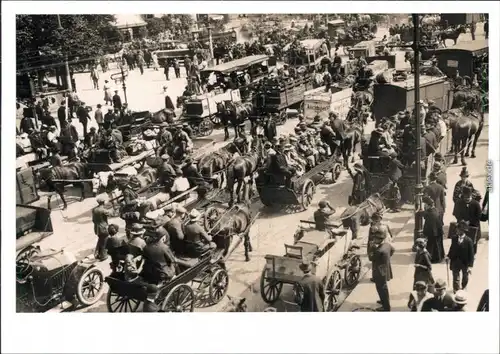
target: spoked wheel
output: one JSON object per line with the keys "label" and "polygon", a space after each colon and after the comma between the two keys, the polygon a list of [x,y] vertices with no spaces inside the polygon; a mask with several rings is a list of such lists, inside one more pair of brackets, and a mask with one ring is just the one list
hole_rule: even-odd
{"label": "spoked wheel", "polygon": [[280,282],[273,279],[266,278],[266,269],[264,269],[261,275],[260,287],[261,297],[266,303],[271,304],[275,302],[279,297],[281,293],[284,284]]}
{"label": "spoked wheel", "polygon": [[359,281],[361,269],[362,265],[360,257],[356,255],[351,258],[344,271],[344,279],[346,286],[350,288],[352,287]]}
{"label": "spoked wheel", "polygon": [[332,174],[332,183],[335,183],[338,179],[341,173],[341,165],[337,163],[335,163],[333,167],[331,172]]}
{"label": "spoked wheel", "polygon": [[302,200],[301,204],[305,211],[308,207],[312,202],[315,190],[315,186],[313,182],[309,179],[307,179],[304,184],[303,186],[302,195]]}
{"label": "spoked wheel", "polygon": [[349,55],[349,49],[352,47],[344,45],[341,47],[343,47],[343,51],[345,55]]}
{"label": "spoked wheel", "polygon": [[227,272],[223,269],[216,270],[211,279],[209,286],[209,294],[210,300],[213,304],[217,304],[223,299],[227,292],[228,288],[229,280]]}
{"label": "spoked wheel", "polygon": [[78,283],[76,293],[77,297],[79,301],[82,305],[89,306],[95,304],[101,297],[104,291],[104,276],[101,270],[94,267],[86,270],[81,277]]}
{"label": "spoked wheel", "polygon": [[300,284],[296,283],[295,283],[293,287],[294,299],[295,303],[300,306],[302,304],[304,297],[304,290],[302,286]]}
{"label": "spoked wheel", "polygon": [[164,300],[161,306],[161,312],[193,312],[194,310],[195,298],[193,289],[189,286],[185,284],[179,284],[172,289],[168,294]]}
{"label": "spoked wheel", "polygon": [[141,302],[138,300],[116,294],[110,289],[107,295],[107,307],[108,311],[113,313],[120,312],[136,312]]}
{"label": "spoked wheel", "polygon": [[216,126],[220,126],[221,124],[221,118],[217,115],[212,115],[210,118],[211,122]]}
{"label": "spoked wheel", "polygon": [[325,301],[324,305],[325,309],[325,312],[331,312],[336,310],[339,304],[339,300],[341,292],[342,286],[342,277],[339,269],[335,268],[330,273],[326,278],[325,291]]}
{"label": "spoked wheel", "polygon": [[30,260],[33,256],[37,255],[41,250],[37,247],[29,246],[21,251],[16,257],[16,278],[18,282],[26,279],[30,272],[30,268],[32,269],[30,264]]}
{"label": "spoked wheel", "polygon": [[208,118],[204,118],[206,119],[202,120],[198,128],[199,130],[199,135],[202,136],[206,136],[210,135],[213,131],[214,126],[212,122]]}
{"label": "spoked wheel", "polygon": [[208,230],[212,229],[220,218],[221,218],[222,214],[220,210],[216,207],[209,207],[206,211],[205,213],[204,224],[205,229]]}

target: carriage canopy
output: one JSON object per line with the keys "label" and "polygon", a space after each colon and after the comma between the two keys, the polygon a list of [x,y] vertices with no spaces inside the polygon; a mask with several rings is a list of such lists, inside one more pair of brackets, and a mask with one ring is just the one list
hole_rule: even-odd
{"label": "carriage canopy", "polygon": [[458,69],[460,76],[467,76],[472,77],[478,58],[485,54],[487,54],[489,49],[488,40],[476,40],[474,41],[468,41],[460,42],[452,47],[437,49],[433,53],[438,60],[438,66],[443,72],[449,76],[453,76]]}

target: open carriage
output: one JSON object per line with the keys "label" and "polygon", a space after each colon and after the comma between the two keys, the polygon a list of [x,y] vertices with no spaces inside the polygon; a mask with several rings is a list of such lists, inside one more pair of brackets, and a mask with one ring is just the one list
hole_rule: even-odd
{"label": "open carriage", "polygon": [[315,192],[316,186],[324,180],[327,174],[331,174],[331,181],[335,182],[340,175],[342,168],[341,164],[336,157],[331,157],[309,170],[301,176],[293,177],[288,185],[286,182],[286,178],[281,174],[262,171],[257,180],[256,186],[262,203],[268,207],[274,204],[283,205],[300,205],[306,210],[311,203]]}
{"label": "open carriage", "polygon": [[72,253],[62,250],[42,250],[37,246],[28,246],[19,252],[16,258],[16,296],[18,312],[42,312],[57,304],[67,301],[84,306],[89,306],[97,302],[101,297],[104,291],[104,274],[95,265],[85,260],[79,261]]}
{"label": "open carriage", "polygon": [[[264,301],[270,304],[274,303],[280,296],[284,284],[289,284],[294,286],[295,301],[300,304],[302,297],[302,291],[299,283],[304,275],[299,267],[302,262],[307,261],[312,262],[313,266],[312,273],[323,279],[325,290],[325,298],[324,303],[325,311],[335,311],[338,307],[342,288],[344,283],[349,289],[358,282],[362,266],[360,257],[355,253],[359,246],[351,243],[351,234],[343,229],[338,229],[342,225],[332,225],[333,229],[325,231],[318,231],[311,225],[308,227],[300,226],[294,236],[294,245],[285,245],[285,256],[266,255],[266,264],[262,272],[260,284],[261,295]],[[300,220],[307,225],[313,222]]]}
{"label": "open carriage", "polygon": [[[193,312],[196,305],[205,304],[213,305],[223,300],[228,288],[229,278],[222,260],[222,249],[207,250],[198,258],[177,258],[178,271],[176,276],[168,282],[158,285],[158,290],[155,302],[159,307],[161,312]],[[113,274],[105,279],[109,286],[106,303],[109,312],[137,312],[141,304],[147,301],[148,294],[147,290],[148,284],[139,277],[132,281],[126,280],[119,274]]]}

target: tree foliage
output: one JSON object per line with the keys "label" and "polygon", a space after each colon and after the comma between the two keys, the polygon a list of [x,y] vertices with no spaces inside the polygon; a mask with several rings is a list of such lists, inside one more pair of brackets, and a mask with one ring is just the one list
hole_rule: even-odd
{"label": "tree foliage", "polygon": [[18,69],[37,68],[50,64],[63,61],[66,55],[70,61],[81,59],[87,59],[96,57],[105,53],[109,45],[121,39],[121,33],[113,25],[115,19],[113,15],[60,15],[62,28],[59,28],[57,15],[17,15],[16,20],[16,45]]}
{"label": "tree foliage", "polygon": [[165,21],[161,18],[153,17],[154,18],[150,18],[146,19],[147,25],[147,29],[148,33],[151,37],[155,37],[162,33],[167,29]]}

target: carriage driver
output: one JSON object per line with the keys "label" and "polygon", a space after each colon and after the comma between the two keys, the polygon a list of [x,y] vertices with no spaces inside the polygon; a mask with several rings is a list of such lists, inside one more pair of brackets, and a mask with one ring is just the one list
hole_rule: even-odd
{"label": "carriage driver", "polygon": [[194,209],[189,213],[189,219],[188,223],[184,226],[184,234],[185,248],[187,253],[190,257],[197,258],[201,256],[204,252],[217,246],[212,241],[212,237],[206,232],[204,228],[200,223],[202,219],[202,214],[198,210]]}
{"label": "carriage driver", "polygon": [[321,200],[318,204],[318,208],[314,213],[315,229],[321,231],[326,231],[328,222],[331,215],[335,214],[336,210],[331,206],[329,202],[325,200]]}

